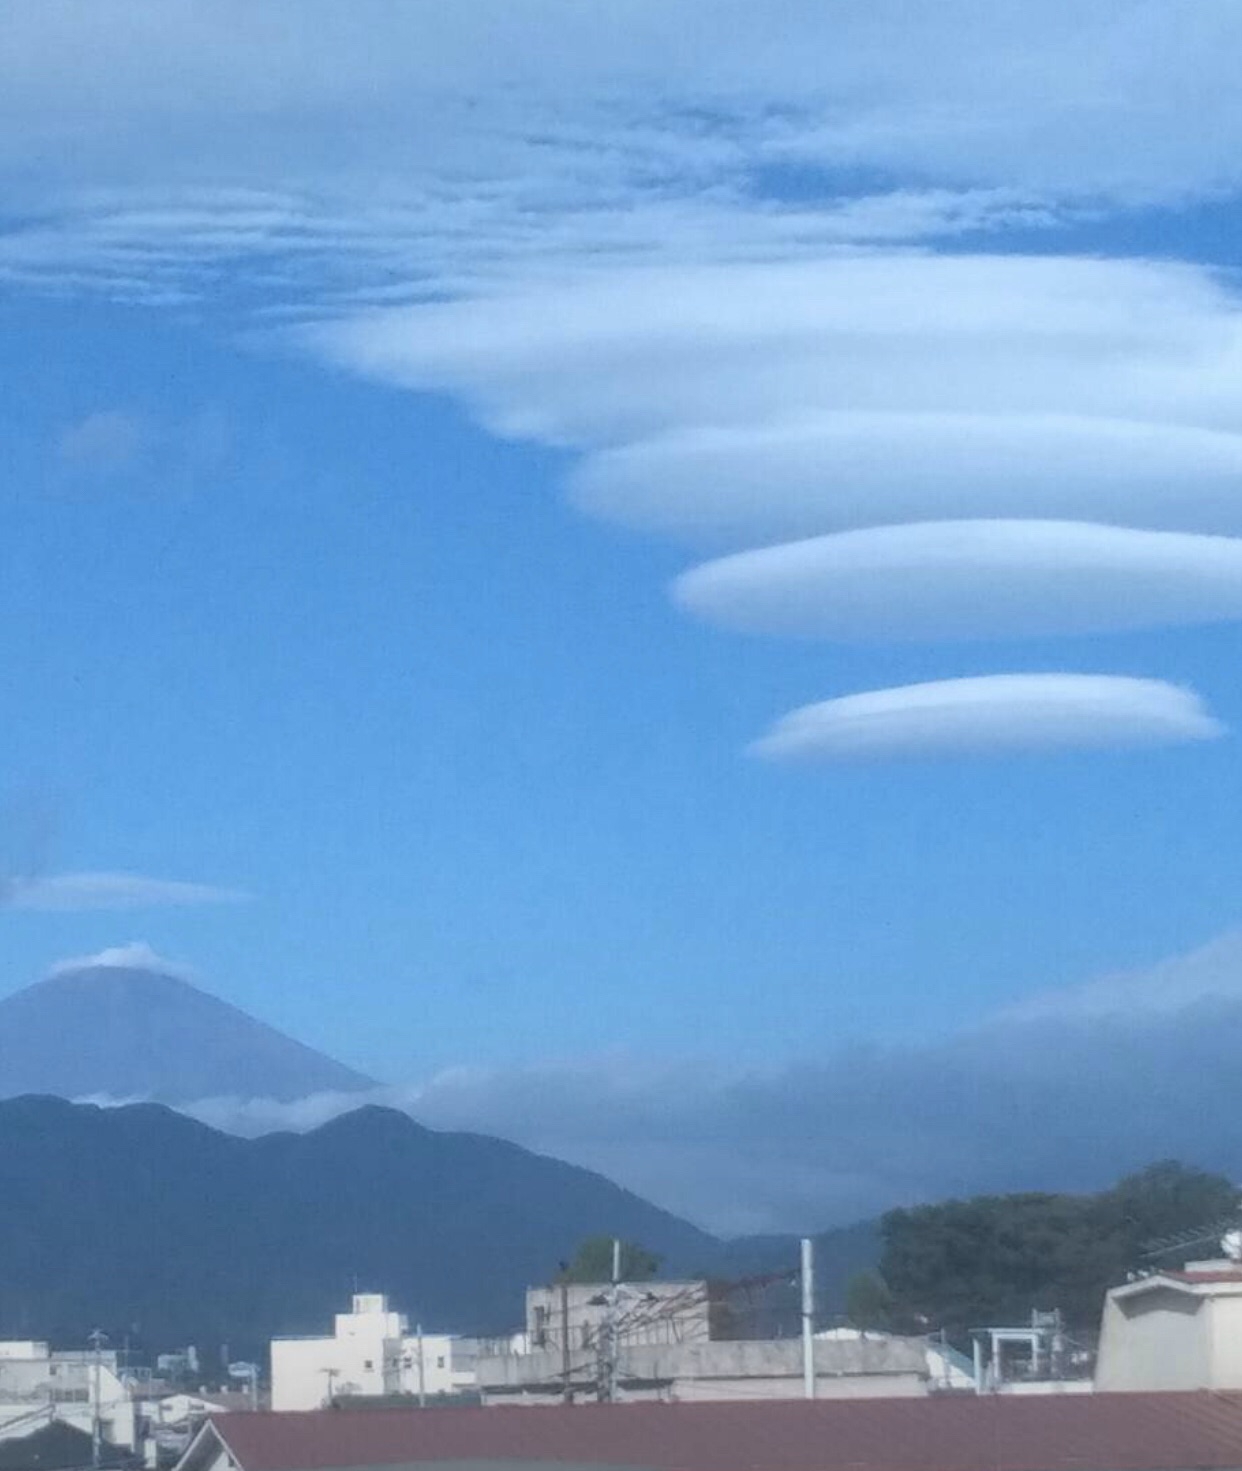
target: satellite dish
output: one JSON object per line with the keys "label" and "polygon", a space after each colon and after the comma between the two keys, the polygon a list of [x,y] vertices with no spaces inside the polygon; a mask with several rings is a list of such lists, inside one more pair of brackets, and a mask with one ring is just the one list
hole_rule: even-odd
{"label": "satellite dish", "polygon": [[1242,1263],[1242,1229],[1235,1228],[1226,1232],[1222,1238],[1220,1245],[1225,1256],[1231,1261],[1237,1263]]}

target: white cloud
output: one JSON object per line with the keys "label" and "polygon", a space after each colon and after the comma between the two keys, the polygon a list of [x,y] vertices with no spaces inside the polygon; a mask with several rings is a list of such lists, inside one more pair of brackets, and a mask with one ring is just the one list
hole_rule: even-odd
{"label": "white cloud", "polygon": [[1173,1014],[1197,1003],[1215,1000],[1242,1000],[1242,932],[1232,930],[1191,951],[1142,968],[1105,975],[1079,985],[1054,989],[1031,995],[1003,1009],[996,1020],[1006,1023],[1061,1018],[1159,1016]]}
{"label": "white cloud", "polygon": [[[1015,517],[1090,519],[1119,525],[1218,532],[1242,532],[1242,433],[1169,422],[1162,411],[1145,420],[1110,417],[1113,410],[1136,413],[1153,406],[1119,401],[1102,416],[1057,412],[929,410],[907,392],[898,358],[904,348],[930,363],[936,354],[932,344],[891,343],[894,371],[883,370],[893,409],[834,410],[803,419],[692,428],[606,450],[587,459],[574,476],[574,498],[584,509],[621,523],[709,546],[745,545],[861,527],[940,518]],[[1062,353],[1064,372],[1077,385],[1093,353],[1072,325],[1052,350]],[[986,377],[987,346],[980,340],[978,360],[960,384],[936,386],[942,400],[956,388],[964,401]],[[1181,328],[1171,315],[1166,353],[1189,376],[1206,368],[1206,354],[1189,364],[1177,341]],[[1221,299],[1217,323],[1201,322],[1203,346],[1231,332],[1233,307]],[[1024,382],[1017,372],[1009,385],[1011,404],[1020,405]],[[824,351],[844,345],[828,339]],[[1036,398],[1046,390],[1031,383]]]}
{"label": "white cloud", "polygon": [[[1215,196],[1242,184],[1242,125],[1229,102],[1242,23],[1232,0],[1084,0],[1054,7],[964,0],[913,11],[895,0],[842,0],[829,9],[811,0],[637,0],[585,6],[578,0],[467,0],[445,7],[298,0],[296,25],[239,0],[98,0],[89,7],[48,0],[8,16],[0,79],[6,105],[0,174],[14,207],[0,251],[0,276],[164,302],[230,291],[239,260],[266,301],[390,287],[456,294],[497,273],[512,281],[570,261],[780,259],[839,241],[905,240],[1056,219],[1068,211]],[[859,176],[893,184],[858,188]]]}
{"label": "white cloud", "polygon": [[150,944],[144,941],[133,941],[119,946],[109,947],[93,954],[62,960],[48,970],[48,976],[55,976],[86,969],[132,969],[145,970],[189,980],[191,972],[185,967],[158,954]]}
{"label": "white cloud", "polygon": [[1064,522],[946,521],[848,532],[744,552],[698,566],[675,580],[672,595],[683,608],[713,623],[744,632],[842,640],[944,640],[1080,633],[1242,619],[1242,539],[1132,530]]}
{"label": "white cloud", "polygon": [[[88,12],[51,0],[16,21],[0,62],[7,111],[0,170],[15,199],[0,245],[0,279],[172,304],[196,297],[314,316],[313,350],[384,381],[460,396],[494,432],[582,450],[572,492],[581,505],[627,522],[726,549],[862,526],[951,517],[1059,518],[1172,530],[1240,531],[1242,315],[1228,283],[1197,267],[1143,261],[924,254],[892,244],[1218,194],[1242,187],[1242,125],[1227,104],[1242,20],[1231,0],[1201,0],[1190,23],[1176,0],[1094,0],[1053,8],[954,0],[926,9],[849,0],[827,12],[811,0],[667,0],[588,8],[572,0],[473,0],[441,9],[305,2],[294,29],[238,0],[103,0]],[[1188,606],[1164,584],[1143,590],[1146,608]],[[1090,613],[1097,626],[1122,626],[1121,598]],[[357,314],[358,302],[419,302]]]}
{"label": "white cloud", "polygon": [[750,747],[751,753],[771,760],[798,762],[845,762],[1157,746],[1215,739],[1225,733],[1225,727],[1208,713],[1195,693],[1160,681],[1109,676],[1057,673],[996,675],[932,682],[845,696],[800,708],[779,719],[769,732]]}
{"label": "white cloud", "polygon": [[156,879],[134,874],[115,872],[81,872],[9,880],[0,894],[0,907],[21,910],[64,912],[95,910],[123,910],[172,906],[190,906],[240,902],[250,898],[244,893],[211,885]]}
{"label": "white cloud", "polygon": [[[1074,454],[1073,432],[1056,424],[1066,416],[1223,428],[1242,427],[1234,385],[1242,364],[1242,309],[1211,273],[1184,265],[1069,257],[934,255],[886,250],[833,256],[813,261],[605,271],[468,300],[372,312],[309,333],[308,342],[348,367],[403,387],[458,392],[495,433],[588,449],[614,448],[663,434],[801,423],[826,413],[965,415],[994,421],[976,432],[992,443],[970,453],[1018,459],[1030,415],[1052,418],[1045,437],[1069,436],[1060,460]],[[901,440],[910,423],[900,419],[887,426],[899,471],[907,457]],[[578,501],[599,506],[601,492],[588,465],[579,488]],[[1237,458],[1215,442],[1195,459],[1236,468]],[[940,450],[963,437],[958,423],[939,429]]]}
{"label": "white cloud", "polygon": [[[466,181],[490,176],[515,157],[591,177],[633,153],[675,157],[687,171],[724,159],[875,169],[956,184],[964,180],[1123,198],[1180,197],[1236,181],[1242,128],[1228,101],[1242,24],[1230,0],[1087,0],[1052,6],[960,0],[914,9],[891,0],[840,0],[828,9],[812,0],[639,0],[584,6],[577,0],[463,0],[451,6],[298,0],[294,25],[276,8],[257,9],[243,0],[45,0],[10,16],[0,74],[9,120],[2,155],[18,163],[35,153],[57,172],[178,166],[185,172],[362,174],[368,182],[435,166]],[[602,125],[610,111],[640,136],[627,144],[622,127]]]}

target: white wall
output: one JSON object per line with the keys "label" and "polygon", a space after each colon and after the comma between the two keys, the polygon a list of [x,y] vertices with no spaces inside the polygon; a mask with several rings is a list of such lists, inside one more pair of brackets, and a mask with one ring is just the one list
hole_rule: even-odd
{"label": "white wall", "polygon": [[379,1395],[397,1392],[399,1385],[401,1346],[400,1339],[369,1338],[357,1333],[346,1338],[276,1339],[271,1344],[272,1409],[280,1411],[316,1409],[325,1406],[334,1395]]}
{"label": "white wall", "polygon": [[1160,1390],[1193,1390],[1213,1387],[1211,1304],[1208,1299],[1176,1287],[1154,1285],[1136,1294],[1122,1289],[1109,1293],[1104,1310],[1095,1381],[1098,1391]]}
{"label": "white wall", "polygon": [[[449,1335],[425,1335],[421,1337],[422,1390],[427,1398],[452,1394],[474,1385],[473,1355],[463,1355],[462,1341]],[[420,1390],[420,1339],[416,1334],[402,1340],[400,1392],[416,1396]]]}
{"label": "white wall", "polygon": [[[353,1313],[335,1315],[335,1336],[318,1338],[277,1338],[271,1344],[272,1410],[304,1410],[321,1408],[334,1395],[378,1396],[419,1392],[419,1338],[408,1333],[405,1315],[390,1311],[383,1295],[364,1294],[355,1296]],[[422,1391],[429,1397],[451,1393],[473,1383],[472,1365],[463,1364],[460,1350],[455,1355],[453,1339],[446,1335],[422,1336]]]}

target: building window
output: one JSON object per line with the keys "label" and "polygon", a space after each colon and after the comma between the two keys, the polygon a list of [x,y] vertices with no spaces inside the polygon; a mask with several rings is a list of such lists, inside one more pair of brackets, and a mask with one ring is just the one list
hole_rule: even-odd
{"label": "building window", "polygon": [[445,1360],[444,1356],[438,1356],[436,1363],[437,1368],[443,1370],[445,1367]]}
{"label": "building window", "polygon": [[372,1371],[373,1367],[373,1361],[369,1359],[364,1361],[364,1371]]}

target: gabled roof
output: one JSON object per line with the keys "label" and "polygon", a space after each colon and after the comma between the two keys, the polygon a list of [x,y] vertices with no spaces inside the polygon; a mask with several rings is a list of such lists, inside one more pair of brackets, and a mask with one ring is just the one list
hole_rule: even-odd
{"label": "gabled roof", "polygon": [[635,1404],[552,1407],[233,1414],[215,1423],[242,1471],[325,1471],[349,1468],[478,1465],[639,1468],[643,1471],[1192,1471],[1238,1471],[1242,1466],[1242,1395],[1203,1392],[904,1398],[751,1403]]}

